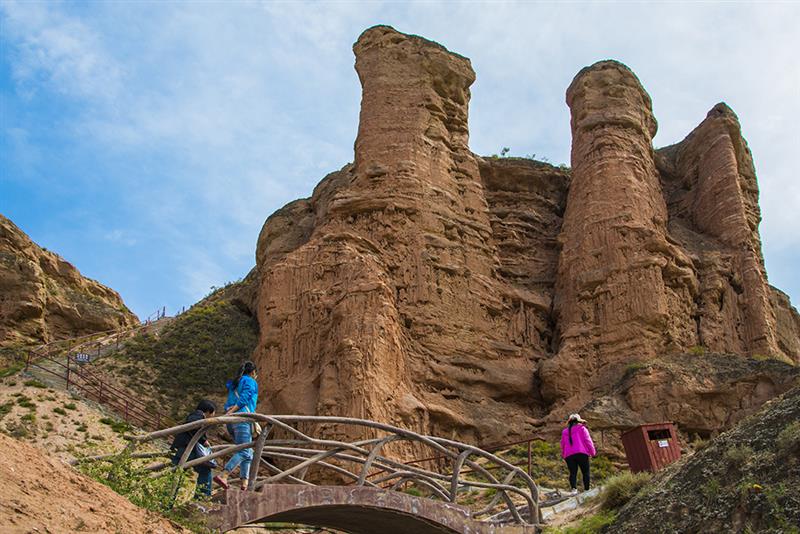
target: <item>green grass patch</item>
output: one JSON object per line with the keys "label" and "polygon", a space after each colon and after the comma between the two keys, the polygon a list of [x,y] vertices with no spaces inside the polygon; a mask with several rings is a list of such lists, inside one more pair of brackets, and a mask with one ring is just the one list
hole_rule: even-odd
{"label": "green grass patch", "polygon": [[778,451],[784,454],[789,454],[793,452],[800,452],[800,421],[794,421],[786,426],[778,435],[776,443]]}
{"label": "green grass patch", "polygon": [[121,421],[108,417],[104,417],[99,420],[99,422],[108,426],[116,433],[121,434],[130,433],[133,429],[131,425],[127,422]]}
{"label": "green grass patch", "polygon": [[1,420],[13,409],[14,403],[13,401],[8,401],[0,405],[0,420]]}
{"label": "green grass patch", "polygon": [[84,461],[79,463],[77,467],[82,473],[107,486],[136,505],[161,514],[194,532],[204,534],[213,532],[203,524],[203,517],[198,517],[188,508],[183,506],[193,494],[194,478],[193,474],[179,469],[174,470],[170,469],[154,474],[144,468],[145,464],[134,460],[127,456],[121,456],[113,462],[100,462]]}
{"label": "green grass patch", "polygon": [[420,497],[423,495],[421,491],[417,488],[413,487],[411,487],[404,490],[404,493],[408,494],[413,496]]}
{"label": "green grass patch", "polygon": [[60,407],[57,407],[53,409],[53,412],[60,415],[65,416],[67,415],[67,413],[64,409]]}
{"label": "green grass patch", "polygon": [[32,402],[30,398],[24,395],[17,397],[17,405],[24,408],[31,410],[35,410],[36,404]]}
{"label": "green grass patch", "polygon": [[652,478],[652,474],[647,472],[635,473],[626,472],[610,478],[606,481],[605,486],[600,496],[601,502],[601,508],[605,510],[616,510],[622,507],[641,491],[648,486]]}
{"label": "green grass patch", "polygon": [[21,371],[24,367],[24,363],[15,363],[0,369],[0,378],[3,378],[14,375]]}
{"label": "green grass patch", "polygon": [[158,335],[139,335],[128,341],[119,352],[98,362],[105,368],[118,374],[123,373],[131,389],[140,388],[142,384],[150,384],[157,393],[157,404],[170,407],[169,416],[176,420],[182,420],[186,413],[192,410],[200,398],[219,398],[225,394],[224,381],[234,375],[242,361],[249,360],[257,343],[258,329],[255,319],[241,307],[228,300],[218,301],[196,305],[177,318]]}
{"label": "green grass patch", "polygon": [[23,383],[25,387],[26,386],[31,387],[42,389],[46,389],[47,387],[45,384],[40,381],[36,379],[29,379],[31,380],[27,380]]}
{"label": "green grass patch", "polygon": [[544,531],[545,534],[596,534],[602,532],[603,529],[613,524],[616,518],[616,512],[608,510],[604,510],[596,514],[582,518],[577,525],[571,527],[557,528],[546,528]]}
{"label": "green grass patch", "polygon": [[63,405],[65,409],[70,410],[77,410],[77,407],[75,403],[69,402],[71,403],[66,403]]}

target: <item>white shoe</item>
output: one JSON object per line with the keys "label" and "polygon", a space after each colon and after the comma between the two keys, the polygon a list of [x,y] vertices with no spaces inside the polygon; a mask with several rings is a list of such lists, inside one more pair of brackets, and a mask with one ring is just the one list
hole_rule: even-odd
{"label": "white shoe", "polygon": [[573,496],[578,494],[578,490],[576,489],[571,489],[569,493],[569,495]]}

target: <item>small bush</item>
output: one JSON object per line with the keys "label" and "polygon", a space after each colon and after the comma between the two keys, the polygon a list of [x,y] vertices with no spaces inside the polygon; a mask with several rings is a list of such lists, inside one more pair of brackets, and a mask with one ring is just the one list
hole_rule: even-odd
{"label": "small bush", "polygon": [[29,413],[21,417],[21,421],[32,424],[35,423],[36,419],[36,415],[33,413]]}
{"label": "small bush", "polygon": [[800,422],[796,421],[788,425],[779,433],[776,444],[779,451],[784,454],[789,454],[796,451],[800,452]]}
{"label": "small bush", "polygon": [[29,430],[27,426],[22,424],[12,422],[6,425],[6,431],[10,436],[21,440],[28,437],[30,434]]}
{"label": "small bush", "polygon": [[21,407],[26,408],[30,410],[35,410],[35,403],[31,402],[31,399],[25,396],[22,396],[17,398],[17,404]]}
{"label": "small bush", "polygon": [[7,401],[6,403],[2,404],[0,404],[0,419],[1,419],[7,415],[12,409],[14,404],[13,401]]}
{"label": "small bush", "polygon": [[36,379],[32,379],[30,380],[26,380],[24,383],[25,386],[32,387],[40,389],[46,389],[47,387],[45,384],[40,381]]}
{"label": "small bush", "polygon": [[64,408],[68,410],[76,410],[77,408],[76,404],[71,402],[72,403],[68,403],[64,404]]}
{"label": "small bush", "polygon": [[25,363],[16,363],[4,368],[0,369],[0,378],[2,378],[13,375],[17,373],[23,369]]}
{"label": "small bush", "polygon": [[67,415],[67,413],[64,409],[60,407],[57,407],[53,409],[53,412],[60,415],[65,416]]}
{"label": "small bush", "polygon": [[123,456],[112,462],[82,462],[78,464],[80,471],[124,496],[137,505],[147,509],[163,513],[172,510],[176,489],[184,482],[192,478],[186,476],[182,470],[167,470],[155,476],[134,461],[128,456]]}
{"label": "small bush", "polygon": [[720,482],[716,479],[709,479],[700,489],[701,494],[703,495],[707,502],[707,503],[711,503],[719,494],[721,490]]}
{"label": "small bush", "polygon": [[119,421],[109,417],[104,417],[99,420],[99,422],[108,426],[115,432],[121,434],[129,433],[134,428],[128,423],[123,421]]}
{"label": "small bush", "polygon": [[631,376],[637,372],[641,370],[647,369],[651,366],[645,362],[636,362],[631,362],[625,367],[624,374],[626,378]]}
{"label": "small bush", "polygon": [[737,467],[745,466],[749,459],[753,457],[753,450],[749,447],[745,446],[731,447],[725,451],[724,456],[730,466]]}
{"label": "small bush", "polygon": [[706,351],[705,347],[697,345],[698,346],[693,346],[689,348],[688,352],[693,355],[697,356],[701,356],[705,354],[707,352]]}
{"label": "small bush", "polygon": [[631,473],[627,472],[613,477],[607,480],[603,491],[601,495],[601,508],[605,510],[615,510],[620,508],[628,502],[638,493],[649,484],[652,477],[651,473],[644,472],[640,473]]}

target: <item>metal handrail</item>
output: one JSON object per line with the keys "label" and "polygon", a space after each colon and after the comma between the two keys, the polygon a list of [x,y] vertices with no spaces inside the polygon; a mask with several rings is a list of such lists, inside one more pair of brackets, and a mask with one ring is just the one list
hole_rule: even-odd
{"label": "metal handrail", "polygon": [[[255,460],[251,465],[248,490],[256,490],[268,484],[292,482],[306,484],[305,475],[311,467],[330,471],[355,481],[354,485],[380,487],[396,491],[410,483],[426,489],[428,494],[456,504],[466,488],[494,489],[496,493],[491,502],[480,510],[469,510],[473,519],[486,515],[502,502],[506,506],[511,521],[524,525],[539,525],[539,498],[537,485],[524,470],[481,448],[447,439],[419,434],[412,431],[368,420],[342,417],[286,415],[271,416],[255,413],[240,413],[235,415],[210,418],[176,426],[139,436],[125,436],[130,442],[123,453],[130,454],[141,444],[187,432],[195,432],[176,467],[188,468],[253,447]],[[189,454],[198,440],[210,430],[227,424],[259,421],[266,429],[250,443],[214,446],[210,456],[189,460]],[[390,458],[381,452],[385,445],[399,442],[430,448],[451,465],[448,473],[442,473]],[[351,442],[313,438],[295,427],[308,424],[354,426],[379,436]],[[286,465],[269,467],[271,474],[263,476],[259,472],[260,465],[273,455],[280,458]],[[370,481],[367,473],[376,470],[382,474],[380,480]],[[479,474],[482,480],[464,478],[467,469]],[[277,431],[290,437],[286,439],[266,439]],[[153,470],[162,469],[172,464],[167,462],[148,467]],[[521,507],[511,497],[522,498],[526,504]],[[491,471],[503,470],[496,476]]]}
{"label": "metal handrail", "polygon": [[[26,368],[34,367],[51,374],[65,381],[67,391],[72,386],[85,393],[86,395],[120,413],[125,421],[132,421],[149,428],[160,428],[163,422],[171,422],[168,418],[158,412],[152,413],[145,403],[131,396],[125,391],[110,384],[101,377],[85,369],[68,354],[66,358],[66,364],[45,353],[35,360],[28,360]],[[65,371],[62,374],[40,364],[43,360],[49,361]]]}

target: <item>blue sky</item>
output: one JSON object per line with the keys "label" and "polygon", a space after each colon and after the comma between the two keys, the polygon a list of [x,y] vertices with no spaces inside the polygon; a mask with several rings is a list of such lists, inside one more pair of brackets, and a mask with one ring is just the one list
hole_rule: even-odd
{"label": "blue sky", "polygon": [[800,281],[794,275],[800,255],[800,97],[800,6],[790,3],[678,3],[653,6],[629,3],[144,2],[0,2],[0,209],[39,244],[62,255],[85,274],[115,288],[141,318],[164,305],[170,313],[201,298],[213,287],[244,276],[254,264],[255,241],[266,217],[287,202],[308,195],[323,176],[352,160],[361,91],[353,66],[352,44],[366,27],[381,23],[432,39],[471,59],[477,74],[470,111],[471,147],[478,154],[492,154],[507,146],[513,155],[535,154],[556,163],[569,162],[569,114],[563,98],[566,87],[581,67],[609,57],[630,65],[651,95],[659,125],[656,147],[680,141],[718,101],[725,101],[738,113],[754,156],[761,188],[762,238],[770,281],[800,302]]}

